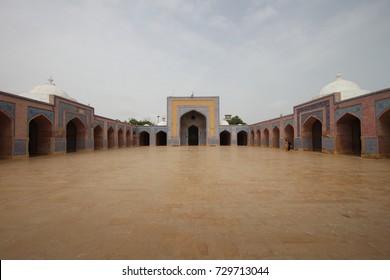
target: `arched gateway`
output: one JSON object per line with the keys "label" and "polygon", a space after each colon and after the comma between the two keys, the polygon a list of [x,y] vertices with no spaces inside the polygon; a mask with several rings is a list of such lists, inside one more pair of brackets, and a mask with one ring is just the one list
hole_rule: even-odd
{"label": "arched gateway", "polygon": [[206,117],[202,114],[193,110],[183,115],[180,119],[180,133],[181,145],[206,145]]}

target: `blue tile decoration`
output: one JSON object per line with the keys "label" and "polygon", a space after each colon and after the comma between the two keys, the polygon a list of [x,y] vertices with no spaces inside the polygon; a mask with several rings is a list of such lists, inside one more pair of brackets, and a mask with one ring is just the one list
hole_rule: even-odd
{"label": "blue tile decoration", "polygon": [[272,124],[272,128],[278,127],[279,129],[280,127],[280,122],[275,122],[273,123]]}
{"label": "blue tile decoration", "polygon": [[25,155],[27,154],[26,145],[26,140],[20,139],[15,139],[14,142],[14,155]]}
{"label": "blue tile decoration", "polygon": [[336,122],[343,116],[347,113],[349,113],[357,117],[361,120],[362,116],[362,107],[359,103],[359,105],[356,105],[344,108],[338,109],[335,110],[335,122]]}
{"label": "blue tile decoration", "polygon": [[334,138],[332,137],[323,137],[322,140],[322,147],[324,150],[333,151],[334,151]]}
{"label": "blue tile decoration", "polygon": [[115,127],[116,129],[115,124],[116,123],[108,122],[107,122],[107,131],[110,127],[111,128],[115,131]]}
{"label": "blue tile decoration", "polygon": [[85,115],[81,115],[77,113],[67,112],[66,113],[66,122],[68,125],[68,122],[74,119],[75,118],[76,118],[80,119],[84,126],[85,126],[86,130],[89,130],[87,124],[87,117]]}
{"label": "blue tile decoration", "polygon": [[55,141],[55,152],[65,152],[66,150],[66,139],[58,138],[56,138]]}
{"label": "blue tile decoration", "polygon": [[311,116],[313,116],[320,120],[323,125],[323,111],[321,110],[317,111],[304,114],[301,115],[301,121],[303,125],[305,121]]}
{"label": "blue tile decoration", "polygon": [[326,122],[326,130],[330,130],[330,104],[329,100],[326,100],[321,102],[313,104],[303,107],[297,109],[297,126],[298,131],[297,133],[300,138],[301,134],[301,128],[300,130],[301,124],[301,113],[308,111],[311,111],[316,109],[325,108]]}
{"label": "blue tile decoration", "polygon": [[54,120],[55,114],[54,116],[54,111],[47,110],[33,107],[29,106],[28,107],[28,121],[29,121],[39,115],[42,115],[49,119],[52,123],[53,124],[54,124]]}
{"label": "blue tile decoration", "polygon": [[294,127],[294,120],[292,119],[287,119],[289,120],[284,120],[284,127],[288,126],[286,125],[292,125],[290,126]]}
{"label": "blue tile decoration", "polygon": [[15,119],[15,104],[13,103],[2,101],[0,101],[0,110],[4,112],[13,120]]}
{"label": "blue tile decoration", "polygon": [[74,113],[74,116],[78,116],[80,119],[83,118],[82,122],[83,122],[86,128],[87,134],[89,139],[93,138],[92,137],[91,125],[92,119],[92,112],[90,109],[80,108],[70,104],[64,103],[60,101],[59,104],[59,117],[58,124],[61,128],[63,125],[63,115],[65,111],[66,113],[65,120],[67,124],[69,120],[68,118],[68,114],[71,115]]}
{"label": "blue tile decoration", "polygon": [[85,148],[85,140],[83,139],[77,139],[76,148],[78,150],[84,150]]}
{"label": "blue tile decoration", "polygon": [[302,138],[295,138],[294,141],[294,147],[298,149],[302,148]]}
{"label": "blue tile decoration", "polygon": [[379,118],[382,114],[383,113],[389,109],[390,109],[390,98],[386,99],[378,100],[375,102],[376,118]]}
{"label": "blue tile decoration", "polygon": [[364,137],[364,153],[367,154],[371,154],[373,155],[378,154],[378,141],[376,137]]}
{"label": "blue tile decoration", "polygon": [[86,149],[94,149],[94,140],[90,139],[87,139],[86,142]]}
{"label": "blue tile decoration", "polygon": [[312,139],[310,138],[303,138],[303,148],[312,148]]}
{"label": "blue tile decoration", "polygon": [[103,131],[104,129],[104,121],[96,120],[94,120],[94,128],[99,125],[102,129]]}
{"label": "blue tile decoration", "polygon": [[108,148],[108,141],[109,140],[105,139],[103,141],[103,148],[106,149]]}

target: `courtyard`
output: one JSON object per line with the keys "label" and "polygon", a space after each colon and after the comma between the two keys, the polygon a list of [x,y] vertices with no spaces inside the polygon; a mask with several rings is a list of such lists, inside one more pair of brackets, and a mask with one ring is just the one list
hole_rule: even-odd
{"label": "courtyard", "polygon": [[7,259],[390,259],[390,159],[366,159],[354,156],[334,155],[312,152],[285,151],[271,148],[224,146],[211,147],[197,146],[179,147],[142,147],[67,154],[63,156],[34,157],[30,159],[0,162],[0,259]]}

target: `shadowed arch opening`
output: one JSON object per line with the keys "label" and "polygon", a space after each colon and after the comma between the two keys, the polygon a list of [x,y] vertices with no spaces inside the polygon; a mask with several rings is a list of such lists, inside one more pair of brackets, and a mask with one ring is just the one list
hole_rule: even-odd
{"label": "shadowed arch opening", "polygon": [[348,154],[361,155],[361,124],[360,119],[355,116],[351,114],[347,113],[337,121],[336,128],[336,139],[335,143],[336,152],[342,154]]}
{"label": "shadowed arch opening", "polygon": [[206,117],[202,113],[192,110],[181,116],[180,121],[180,145],[206,145],[206,138],[207,140],[206,131]]}
{"label": "shadowed arch opening", "polygon": [[227,131],[225,130],[220,133],[220,145],[223,146],[230,146],[231,144],[231,134]]}
{"label": "shadowed arch opening", "polygon": [[5,158],[12,156],[12,147],[13,147],[12,143],[13,139],[12,134],[12,120],[4,113],[0,111],[0,159]]}
{"label": "shadowed arch opening", "polygon": [[85,147],[85,136],[86,130],[84,125],[80,119],[76,117],[76,118],[73,119],[69,121],[66,127],[66,135],[67,147],[66,149],[67,153],[75,152],[80,149],[84,149]]}
{"label": "shadowed arch opening", "polygon": [[250,134],[250,145],[253,146],[255,145],[255,134],[253,130],[252,130]]}
{"label": "shadowed arch opening", "polygon": [[248,133],[244,131],[240,131],[237,135],[237,145],[240,146],[246,146],[248,141]]}
{"label": "shadowed arch opening", "polygon": [[302,132],[303,144],[304,150],[309,150],[322,152],[322,125],[321,121],[316,118],[312,116],[311,117],[307,119],[303,125],[303,134]]}
{"label": "shadowed arch opening", "polygon": [[273,131],[272,144],[273,148],[280,148],[280,132],[279,128],[275,126],[275,128],[274,126],[272,133]]}
{"label": "shadowed arch opening", "polygon": [[263,138],[264,136],[263,142],[265,147],[269,147],[269,132],[267,128],[265,130],[264,128],[263,135],[264,135]]}
{"label": "shadowed arch opening", "polygon": [[30,120],[29,125],[29,144],[28,146],[29,156],[46,155],[50,154],[51,150],[52,129],[52,125],[51,121],[44,116],[40,115]]}
{"label": "shadowed arch opening", "polygon": [[132,140],[133,146],[136,146],[137,144],[137,135],[135,129],[132,134]]}
{"label": "shadowed arch opening", "polygon": [[288,124],[284,129],[285,139],[286,140],[289,142],[290,142],[292,148],[293,148],[294,142],[294,127],[293,129],[292,125]]}
{"label": "shadowed arch opening", "polygon": [[144,131],[139,134],[140,140],[140,146],[149,146],[150,144],[150,134],[148,132]]}
{"label": "shadowed arch opening", "polygon": [[261,146],[261,132],[259,128],[256,133],[257,135],[257,145],[260,146]]}
{"label": "shadowed arch opening", "polygon": [[111,127],[110,127],[107,132],[108,148],[108,149],[115,148],[115,133],[113,128]]}
{"label": "shadowed arch opening", "polygon": [[390,109],[386,111],[379,117],[378,142],[379,153],[387,157],[390,157]]}
{"label": "shadowed arch opening", "polygon": [[126,133],[126,147],[130,147],[131,145],[131,140],[132,142],[131,138],[131,134],[130,130],[127,130]]}
{"label": "shadowed arch opening", "polygon": [[103,130],[101,126],[99,125],[97,125],[94,129],[94,149],[97,150],[103,149]]}
{"label": "shadowed arch opening", "polygon": [[159,146],[166,146],[167,144],[167,133],[163,131],[161,131],[156,134],[156,145]]}
{"label": "shadowed arch opening", "polygon": [[120,148],[124,147],[124,133],[122,129],[119,129],[118,132],[118,148]]}

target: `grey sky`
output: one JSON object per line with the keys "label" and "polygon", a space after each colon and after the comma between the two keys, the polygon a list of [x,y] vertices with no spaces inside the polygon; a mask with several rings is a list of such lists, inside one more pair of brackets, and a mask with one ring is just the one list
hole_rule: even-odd
{"label": "grey sky", "polygon": [[341,71],[344,79],[356,82],[364,89],[375,90],[390,87],[390,0],[349,1],[331,0],[294,1],[288,0],[263,1],[237,0],[185,1],[174,0],[84,1],[69,0],[63,1],[30,1],[0,0],[0,90],[15,93],[26,92],[34,86],[45,82],[52,74],[57,85],[78,101],[93,106],[96,114],[123,120],[133,117],[140,119],[147,118],[157,122],[157,115],[166,116],[166,96],[189,96],[193,91],[197,96],[220,95],[221,115],[228,114],[239,115],[244,121],[251,123],[291,113],[294,105],[307,101],[319,93],[322,87],[334,80],[337,71]]}

